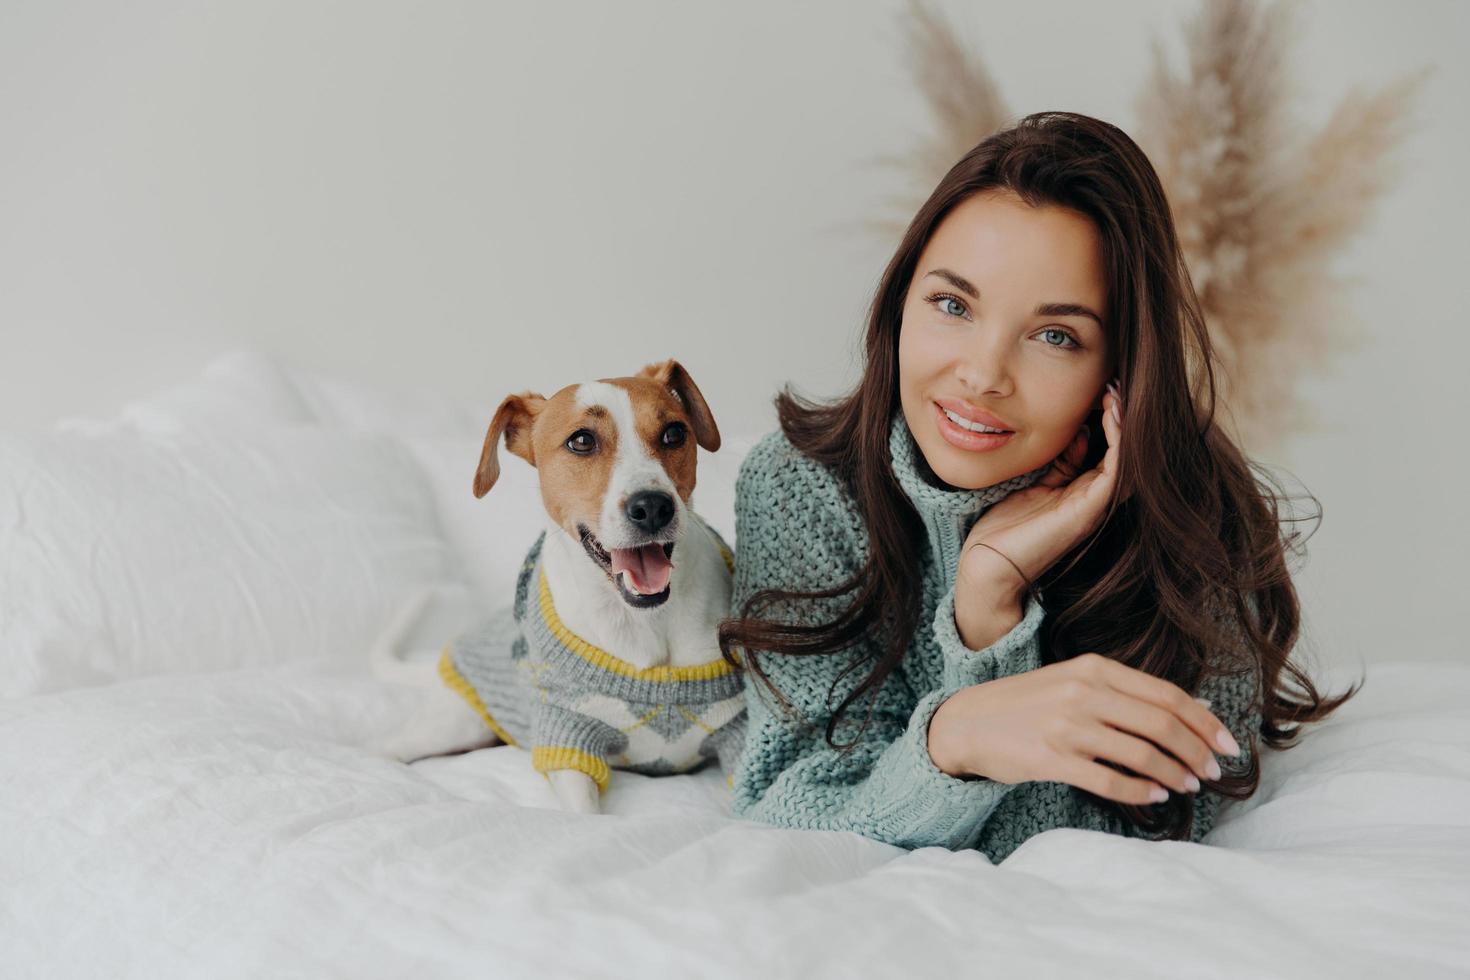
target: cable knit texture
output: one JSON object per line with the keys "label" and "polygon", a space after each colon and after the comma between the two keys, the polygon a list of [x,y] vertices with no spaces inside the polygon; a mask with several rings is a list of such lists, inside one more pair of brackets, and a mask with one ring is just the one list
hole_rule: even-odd
{"label": "cable knit texture", "polygon": [[[921,516],[927,533],[922,558],[920,625],[901,663],[875,695],[870,691],[847,708],[833,735],[839,745],[851,741],[871,706],[872,718],[858,745],[845,754],[825,742],[825,725],[841,701],[867,676],[881,645],[873,638],[832,655],[794,656],[758,651],[761,666],[803,718],[790,718],[756,677],[746,678],[747,737],[735,768],[733,810],[737,816],[784,827],[853,831],[900,847],[978,848],[998,863],[1029,837],[1051,828],[1072,827],[1141,837],[1135,827],[1067,783],[1036,781],[1013,784],[948,776],[933,763],[926,746],[929,723],[941,702],[964,687],[1038,668],[1042,604],[1030,596],[1015,628],[982,650],[969,649],[960,638],[954,620],[954,580],[962,541],[985,508],[1041,478],[1046,466],[981,490],[948,490],[926,480],[927,467],[900,410],[891,421],[889,447],[896,479]],[[768,588],[815,590],[849,580],[867,560],[868,536],[856,506],[833,471],[803,455],[778,430],[762,438],[741,464],[736,485],[736,555],[732,612],[738,615],[753,593]],[[1244,748],[1260,717],[1251,674],[1213,676],[1199,691]],[[777,602],[762,614],[788,623],[830,621],[852,601],[850,593],[835,599]],[[1212,829],[1221,797],[1205,788],[1195,795],[1193,841]],[[1226,773],[1249,764],[1246,756],[1217,758]],[[855,660],[860,660],[833,694],[833,681]]]}

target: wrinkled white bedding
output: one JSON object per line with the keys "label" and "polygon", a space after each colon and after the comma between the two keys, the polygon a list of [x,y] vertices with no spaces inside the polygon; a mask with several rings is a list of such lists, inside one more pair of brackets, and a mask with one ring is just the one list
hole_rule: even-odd
{"label": "wrinkled white bedding", "polygon": [[1229,807],[1207,845],[1143,842],[1065,828],[1034,837],[997,868],[977,852],[899,849],[844,832],[789,831],[732,819],[718,771],[658,779],[618,772],[599,815],[562,814],[522,749],[503,746],[401,766],[360,747],[407,714],[417,693],[323,664],[301,663],[204,675],[153,677],[0,704],[0,906],[7,977],[764,976],[891,976],[1462,976],[1470,963],[1470,670],[1434,664],[1375,669],[1361,695],[1295,749],[1265,756],[1266,781],[1256,798]]}
{"label": "wrinkled white bedding", "polygon": [[[1034,837],[997,868],[978,852],[905,851],[848,833],[783,830],[733,819],[721,772],[657,778],[617,772],[600,815],[563,814],[522,749],[504,746],[402,766],[372,748],[414,711],[425,692],[379,682],[352,648],[236,651],[224,659],[179,660],[200,627],[97,601],[128,641],[73,622],[65,633],[34,617],[23,634],[0,621],[0,673],[13,672],[22,639],[27,671],[41,648],[96,669],[87,686],[58,673],[38,691],[0,700],[0,977],[792,976],[1468,976],[1470,964],[1470,667],[1431,662],[1372,667],[1362,692],[1290,751],[1264,753],[1261,790],[1249,801],[1227,805],[1207,845],[1147,842],[1064,828]],[[488,592],[502,589],[521,545],[503,562],[454,550],[481,531],[441,506],[432,521],[413,511],[400,528],[421,565],[401,582],[373,563],[402,570],[397,551],[355,545],[343,570],[390,602],[417,578],[463,579]],[[482,419],[393,409],[392,419],[425,422],[420,432],[396,432],[427,470],[421,494],[449,499],[470,480],[479,437],[455,428]],[[130,417],[154,433],[174,425],[178,403],[219,422],[230,414],[225,403],[175,394]],[[702,513],[724,532],[735,457],[701,472]],[[318,386],[284,410],[315,426],[350,402]],[[224,634],[243,636],[212,578],[194,584]],[[230,361],[237,379],[280,382],[260,360]],[[1323,691],[1340,691],[1359,671],[1314,669]],[[352,616],[348,597],[323,592],[321,616]],[[425,527],[442,536],[445,554],[421,546]],[[385,514],[395,497],[377,493],[367,503]],[[334,511],[343,498],[325,486],[322,506]],[[45,516],[30,510],[25,527],[34,534]],[[238,613],[246,625],[263,615],[258,605]],[[396,458],[368,439],[372,459]]]}

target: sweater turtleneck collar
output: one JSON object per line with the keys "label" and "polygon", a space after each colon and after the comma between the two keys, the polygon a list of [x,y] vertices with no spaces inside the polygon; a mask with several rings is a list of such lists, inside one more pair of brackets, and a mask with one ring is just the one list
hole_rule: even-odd
{"label": "sweater turtleneck collar", "polygon": [[908,426],[903,412],[900,408],[891,419],[889,445],[894,475],[922,519],[927,529],[931,552],[938,564],[938,571],[947,589],[953,582],[961,546],[970,529],[983,511],[1012,492],[1032,485],[1049,469],[1050,462],[1028,472],[990,486],[974,489],[946,489],[928,481],[925,476],[926,470],[932,474]]}

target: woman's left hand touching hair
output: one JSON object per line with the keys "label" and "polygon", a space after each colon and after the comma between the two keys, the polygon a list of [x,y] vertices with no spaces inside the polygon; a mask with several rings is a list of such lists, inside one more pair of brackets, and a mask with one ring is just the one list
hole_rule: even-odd
{"label": "woman's left hand touching hair", "polygon": [[[957,572],[957,620],[962,605],[987,606],[993,609],[1021,609],[1029,584],[1099,526],[1117,484],[1118,453],[1121,436],[1121,404],[1115,382],[1108,383],[1102,414],[1107,449],[1097,467],[1079,474],[1078,469],[1087,449],[1087,431],[1082,428],[1041,478],[1031,486],[1012,493],[986,510],[972,527],[962,549]],[[960,590],[969,594],[970,604],[960,599]]]}

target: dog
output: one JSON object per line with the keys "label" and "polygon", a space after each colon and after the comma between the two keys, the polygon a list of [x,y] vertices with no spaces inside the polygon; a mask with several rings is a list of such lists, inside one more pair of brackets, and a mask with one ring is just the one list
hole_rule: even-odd
{"label": "dog", "polygon": [[676,360],[648,364],[638,374],[568,385],[548,398],[530,391],[509,395],[495,409],[472,485],[476,498],[485,497],[499,479],[498,443],[536,468],[546,523],[522,562],[513,601],[444,646],[435,665],[406,663],[398,656],[405,638],[434,596],[426,589],[401,608],[371,655],[375,671],[382,679],[431,686],[435,694],[412,722],[382,746],[387,754],[404,762],[504,743],[530,748],[533,766],[547,777],[563,810],[597,813],[613,767],[657,775],[692,771],[715,759],[730,776],[744,738],[746,714],[742,668],[721,656],[716,627],[729,613],[734,553],[692,509],[698,448],[715,453],[721,440],[713,415],[690,375]]}

